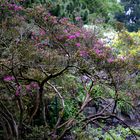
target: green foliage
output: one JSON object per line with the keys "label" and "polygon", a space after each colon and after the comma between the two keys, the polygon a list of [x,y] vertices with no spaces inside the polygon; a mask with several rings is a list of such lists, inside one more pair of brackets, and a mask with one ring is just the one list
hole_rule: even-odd
{"label": "green foliage", "polygon": [[117,34],[114,40],[112,45],[114,49],[115,48],[118,54],[118,56],[122,57],[123,55],[125,59],[126,58],[128,57],[131,58],[129,63],[131,64],[131,61],[135,61],[132,66],[132,68],[137,69],[139,69],[140,66],[139,61],[136,60],[139,59],[140,55],[140,43],[139,39],[140,35],[140,31],[136,32],[129,32],[124,30],[124,31],[121,32]]}
{"label": "green foliage", "polygon": [[66,0],[61,2],[59,1],[58,0],[59,4],[56,4],[56,7],[52,9],[52,13],[57,16],[63,16],[71,18],[73,20],[75,20],[75,17],[80,16],[84,22],[85,23],[91,23],[102,22],[108,23],[109,21],[113,20],[113,17],[114,13],[121,10],[121,6],[115,1],[117,0],[110,0],[112,1],[105,0],[107,1],[91,0],[90,2],[85,0],[76,0],[70,1]]}
{"label": "green foliage", "polygon": [[64,116],[67,120],[67,118],[71,118],[75,116],[78,111],[78,106],[77,102],[73,99],[68,99],[66,100],[65,101],[65,105],[64,112]]}
{"label": "green foliage", "polygon": [[89,125],[87,129],[87,131],[83,132],[85,131],[82,131],[79,129],[74,130],[73,133],[76,135],[77,139],[84,140],[93,140],[91,139],[98,140],[102,139],[107,140],[112,140],[114,138],[116,140],[122,140],[126,139],[126,137],[131,135],[131,133],[129,129],[127,128],[125,128],[120,125],[119,124],[116,128],[112,128],[106,132],[106,131],[103,130],[105,129],[97,128],[93,128]]}
{"label": "green foliage", "polygon": [[27,7],[31,7],[35,5],[42,4],[47,6],[47,8],[49,7],[51,13],[56,16],[59,17],[65,17],[69,18],[74,22],[76,22],[75,18],[78,17],[82,17],[82,21],[87,24],[88,23],[92,23],[96,24],[101,23],[108,23],[113,24],[110,22],[113,22],[115,13],[118,12],[122,11],[122,8],[120,4],[115,0],[103,0],[105,1],[99,0],[91,0],[90,2],[87,0],[70,0],[72,1],[66,0],[29,0],[30,1],[21,2],[21,4]]}
{"label": "green foliage", "polygon": [[38,126],[40,127],[36,126],[34,127],[33,127],[31,131],[32,131],[30,134],[26,135],[25,139],[28,139],[26,140],[31,139],[37,138],[35,139],[42,140],[46,134],[47,137],[46,132],[47,134],[47,128],[46,128],[43,126]]}
{"label": "green foliage", "polygon": [[131,101],[131,97],[126,94],[122,92],[118,95],[121,95],[119,96],[118,107],[122,112],[126,113],[130,114],[129,113],[132,109]]}

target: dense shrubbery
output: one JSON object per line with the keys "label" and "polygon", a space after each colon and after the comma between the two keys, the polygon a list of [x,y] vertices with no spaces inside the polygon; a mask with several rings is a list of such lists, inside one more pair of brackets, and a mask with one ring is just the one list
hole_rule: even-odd
{"label": "dense shrubbery", "polygon": [[[42,6],[37,6],[33,8],[24,8],[21,6],[14,4],[1,2],[0,17],[0,82],[0,120],[1,138],[10,139],[30,139],[34,138],[41,139],[63,139],[65,135],[71,134],[73,130],[78,128],[84,132],[88,124],[93,123],[98,124],[102,121],[104,122],[115,118],[121,122],[116,113],[119,107],[123,109],[125,105],[129,105],[128,110],[131,109],[131,98],[129,98],[124,85],[128,85],[127,80],[129,76],[135,69],[133,66],[135,61],[132,59],[125,56],[120,56],[111,48],[106,46],[97,36],[94,32],[89,31],[70,22],[68,18],[60,18],[53,16]],[[89,103],[96,107],[96,113],[88,116],[83,113],[84,109]],[[105,106],[102,104],[107,98],[109,99]],[[128,126],[124,122],[124,126]],[[130,133],[134,133],[132,129]],[[112,99],[110,103],[110,98]]]}

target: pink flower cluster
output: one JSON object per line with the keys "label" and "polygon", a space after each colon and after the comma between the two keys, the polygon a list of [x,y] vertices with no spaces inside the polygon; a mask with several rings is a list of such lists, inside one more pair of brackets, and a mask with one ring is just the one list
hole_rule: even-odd
{"label": "pink flower cluster", "polygon": [[127,60],[126,59],[126,57],[122,56],[121,56],[117,58],[120,60],[123,61]]}
{"label": "pink flower cluster", "polygon": [[69,34],[68,39],[72,40],[70,39],[75,39],[77,37],[74,35],[70,35]]}
{"label": "pink flower cluster", "polygon": [[16,4],[12,4],[6,3],[8,4],[2,4],[1,7],[5,8],[3,9],[8,8],[10,10],[19,11],[24,9],[20,6]]}
{"label": "pink flower cluster", "polygon": [[80,56],[83,57],[87,57],[88,56],[88,52],[84,50],[81,50],[80,52]]}
{"label": "pink flower cluster", "polygon": [[46,31],[42,29],[40,29],[39,32],[40,35],[46,35]]}
{"label": "pink flower cluster", "polygon": [[62,24],[67,24],[67,23],[69,20],[69,18],[64,18],[66,17],[62,18],[61,18],[59,22]]}
{"label": "pink flower cluster", "polygon": [[26,90],[28,91],[32,89],[38,89],[39,87],[37,83],[33,82],[27,85],[26,86]]}
{"label": "pink flower cluster", "polygon": [[78,47],[80,47],[82,45],[79,43],[74,44]]}
{"label": "pink flower cluster", "polygon": [[81,17],[76,17],[75,19],[76,21],[80,21],[81,19]]}
{"label": "pink flower cluster", "polygon": [[113,63],[114,61],[114,59],[112,58],[110,58],[108,59],[107,60],[108,63]]}
{"label": "pink flower cluster", "polygon": [[[39,89],[39,87],[37,83],[33,82],[25,86],[26,90],[26,91],[30,91],[34,89]],[[16,91],[15,95],[18,96],[19,96],[20,93],[22,89],[22,87],[23,86],[19,85],[16,87]]]}
{"label": "pink flower cluster", "polygon": [[58,18],[55,16],[51,16],[51,14],[49,13],[43,18],[47,21],[49,21],[53,24],[57,24],[58,22]]}
{"label": "pink flower cluster", "polygon": [[18,85],[16,89],[16,91],[15,95],[18,96],[19,96],[20,93],[22,88],[21,85]]}
{"label": "pink flower cluster", "polygon": [[102,41],[101,40],[97,40],[94,44],[93,48],[96,49],[100,49],[100,50],[104,48],[104,45]]}
{"label": "pink flower cluster", "polygon": [[68,35],[68,39],[73,40],[71,39],[76,39],[76,38],[81,36],[81,33],[80,32],[76,32],[72,35]]}
{"label": "pink flower cluster", "polygon": [[97,48],[94,50],[97,55],[101,54],[103,52],[99,49]]}
{"label": "pink flower cluster", "polygon": [[14,76],[5,76],[4,78],[4,82],[5,80],[6,82],[15,80]]}
{"label": "pink flower cluster", "polygon": [[76,37],[80,37],[81,33],[80,32],[76,32],[75,35]]}

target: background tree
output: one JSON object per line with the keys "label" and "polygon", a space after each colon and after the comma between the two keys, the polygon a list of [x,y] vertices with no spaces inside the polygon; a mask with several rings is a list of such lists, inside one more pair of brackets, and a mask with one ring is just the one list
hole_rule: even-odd
{"label": "background tree", "polygon": [[21,1],[20,3],[25,6],[30,7],[31,7],[36,4],[41,4],[45,5],[45,4],[50,6],[50,11],[52,15],[60,17],[65,17],[69,18],[73,21],[75,22],[76,21],[75,18],[77,17],[81,17],[85,24],[90,23],[96,24],[101,23],[110,23],[114,20],[114,16],[116,12],[120,12],[122,9],[121,5],[116,1],[118,0],[103,0],[105,1],[99,0],[89,0],[91,1],[85,0],[70,0],[72,1],[66,0],[30,0],[26,1]]}
{"label": "background tree", "polygon": [[140,7],[140,0],[121,0],[121,3],[124,7],[124,11],[120,13],[117,13],[116,15],[116,19],[120,22],[124,23],[124,24],[128,30],[129,31],[131,32],[135,31],[137,32],[139,30],[140,26],[140,9],[139,11]]}

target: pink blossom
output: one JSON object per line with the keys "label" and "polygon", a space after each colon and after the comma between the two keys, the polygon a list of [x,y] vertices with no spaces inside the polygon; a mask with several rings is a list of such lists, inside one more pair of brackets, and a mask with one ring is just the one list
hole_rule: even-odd
{"label": "pink blossom", "polygon": [[123,56],[119,56],[118,59],[121,59],[119,60],[124,61],[126,58]]}
{"label": "pink blossom", "polygon": [[15,80],[14,76],[5,76],[4,79],[4,81],[10,81]]}
{"label": "pink blossom", "polygon": [[60,18],[60,23],[62,23],[62,24],[67,22],[69,19],[67,18],[62,18],[61,20]]}
{"label": "pink blossom", "polygon": [[101,52],[101,50],[97,49],[94,50],[96,54],[100,54]]}
{"label": "pink blossom", "polygon": [[68,39],[75,39],[77,37],[75,35],[72,35],[68,36]]}
{"label": "pink blossom", "polygon": [[69,46],[66,42],[64,45],[65,46]]}
{"label": "pink blossom", "polygon": [[51,16],[50,19],[51,22],[55,24],[57,23],[57,17],[55,16]]}
{"label": "pink blossom", "polygon": [[103,42],[101,40],[97,40],[99,41],[95,42],[94,46],[95,48],[100,47],[100,48],[103,47]]}
{"label": "pink blossom", "polygon": [[51,13],[48,12],[47,15],[50,16],[51,16]]}
{"label": "pink blossom", "polygon": [[16,90],[16,94],[14,95],[19,96],[21,89],[22,88],[21,85],[19,85]]}
{"label": "pink blossom", "polygon": [[76,32],[75,35],[76,37],[80,37],[81,33],[80,35],[80,32]]}
{"label": "pink blossom", "polygon": [[66,29],[63,31],[66,33],[68,33],[68,30]]}
{"label": "pink blossom", "polygon": [[76,21],[80,21],[81,19],[81,17],[76,17],[75,19]]}
{"label": "pink blossom", "polygon": [[41,29],[40,29],[39,33],[41,34],[39,35],[45,35],[46,34],[45,30]]}
{"label": "pink blossom", "polygon": [[83,50],[80,51],[80,56],[84,57],[88,56],[88,55],[87,51]]}
{"label": "pink blossom", "polygon": [[31,85],[31,87],[35,88],[39,88],[38,84],[33,82],[29,85]]}
{"label": "pink blossom", "polygon": [[24,9],[22,7],[15,4],[8,4],[9,9],[11,10],[18,11]]}
{"label": "pink blossom", "polygon": [[98,40],[96,43],[102,46],[103,45],[103,41],[102,40]]}
{"label": "pink blossom", "polygon": [[79,47],[82,45],[80,43],[76,43],[76,46]]}
{"label": "pink blossom", "polygon": [[45,17],[43,18],[46,20],[48,20],[51,15],[50,13],[47,13]]}
{"label": "pink blossom", "polygon": [[30,90],[31,89],[30,85],[26,85],[26,90]]}
{"label": "pink blossom", "polygon": [[109,58],[108,60],[107,58],[107,62],[111,63],[115,61],[114,60],[113,58]]}

